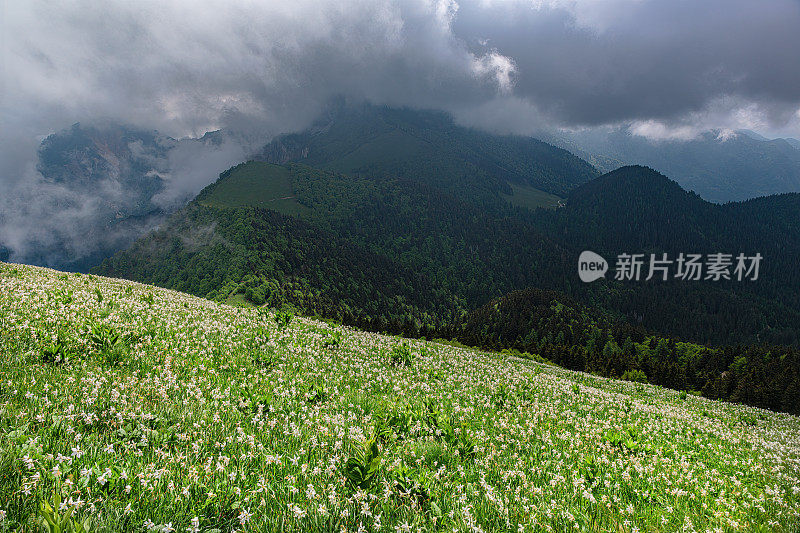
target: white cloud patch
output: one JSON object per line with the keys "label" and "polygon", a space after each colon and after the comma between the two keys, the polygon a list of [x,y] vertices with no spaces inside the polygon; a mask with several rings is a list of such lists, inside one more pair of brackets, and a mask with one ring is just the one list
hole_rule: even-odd
{"label": "white cloud patch", "polygon": [[690,140],[697,137],[702,131],[692,126],[671,126],[659,121],[651,120],[646,121],[636,121],[630,124],[629,130],[632,134],[644,137],[650,140],[656,141],[671,140]]}
{"label": "white cloud patch", "polygon": [[513,76],[516,69],[513,60],[500,54],[495,50],[480,57],[476,57],[473,61],[473,71],[479,76],[489,76],[494,78],[501,92],[506,94],[510,93],[513,87]]}
{"label": "white cloud patch", "polygon": [[195,196],[207,185],[215,180],[221,172],[246,159],[248,154],[242,145],[230,140],[226,140],[219,145],[210,145],[210,143],[196,142],[181,143],[168,153],[170,173],[160,176],[165,183],[164,189],[153,197],[153,203],[165,209],[169,209],[181,204]]}

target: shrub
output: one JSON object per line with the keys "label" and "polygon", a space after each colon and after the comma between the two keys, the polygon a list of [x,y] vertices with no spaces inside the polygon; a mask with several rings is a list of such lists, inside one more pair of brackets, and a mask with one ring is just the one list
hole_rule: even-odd
{"label": "shrub", "polygon": [[306,402],[313,405],[314,404],[325,402],[328,398],[328,394],[320,384],[316,382],[312,382],[304,387],[303,398]]}
{"label": "shrub", "polygon": [[294,317],[293,312],[288,307],[284,307],[276,312],[274,319],[276,323],[281,330],[285,329],[292,321]]}
{"label": "shrub", "polygon": [[391,363],[395,366],[411,366],[413,362],[413,355],[408,345],[406,344],[401,344],[395,347],[394,347],[391,353]]}
{"label": "shrub", "polygon": [[501,409],[514,404],[514,400],[512,392],[508,388],[504,382],[498,388],[492,396],[492,402],[496,408]]}
{"label": "shrub", "polygon": [[410,502],[421,508],[432,511],[436,514],[440,514],[436,505],[432,500],[434,495],[433,487],[435,482],[433,474],[430,471],[423,468],[417,469],[413,469],[403,463],[393,470],[390,477],[393,487],[398,494],[400,498]]}
{"label": "shrub", "polygon": [[632,370],[628,370],[624,372],[621,378],[623,380],[639,383],[648,383],[647,377],[645,373],[637,369]]}
{"label": "shrub", "polygon": [[242,398],[238,401],[238,409],[244,413],[251,413],[255,414],[261,412],[265,412],[269,411],[270,406],[273,402],[273,394],[272,390],[252,390],[248,387],[242,390]]}
{"label": "shrub", "polygon": [[386,416],[385,421],[386,426],[392,430],[398,439],[402,439],[404,436],[409,434],[411,428],[415,421],[419,419],[418,415],[412,409],[409,405],[403,404],[394,405]]}
{"label": "shrub", "polygon": [[66,342],[59,336],[58,340],[49,343],[43,346],[41,350],[41,359],[43,363],[55,365],[64,365],[69,363],[69,351]]}
{"label": "shrub", "polygon": [[352,456],[348,458],[343,468],[343,472],[351,489],[367,489],[372,485],[375,480],[379,470],[381,462],[380,452],[376,438],[372,437],[365,442],[362,446],[357,448]]}
{"label": "shrub", "polygon": [[109,364],[118,364],[122,360],[126,346],[125,340],[120,333],[114,330],[111,326],[104,324],[92,324],[90,327],[89,338],[92,343],[103,360]]}
{"label": "shrub", "polygon": [[328,333],[322,344],[327,348],[334,348],[338,347],[341,343],[343,338],[340,330],[334,330]]}
{"label": "shrub", "polygon": [[83,521],[76,520],[72,515],[76,507],[68,506],[62,510],[61,497],[58,487],[54,492],[53,500],[52,504],[45,500],[40,501],[39,508],[40,519],[43,529],[49,533],[87,533],[93,530],[90,518]]}
{"label": "shrub", "polygon": [[447,419],[442,419],[439,424],[442,432],[442,438],[447,444],[456,449],[460,457],[466,460],[474,459],[476,455],[475,444],[467,431],[468,427],[465,423],[454,425]]}

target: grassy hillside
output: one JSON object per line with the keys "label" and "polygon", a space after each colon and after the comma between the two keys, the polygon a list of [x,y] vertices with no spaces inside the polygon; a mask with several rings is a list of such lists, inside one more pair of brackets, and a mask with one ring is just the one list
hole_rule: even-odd
{"label": "grassy hillside", "polygon": [[64,506],[57,514],[73,513],[71,520],[90,520],[91,531],[439,531],[680,531],[733,530],[798,531],[800,519],[800,418],[702,399],[651,386],[604,379],[513,358],[427,342],[401,340],[267,311],[229,307],[175,292],[118,280],[2,264],[0,270],[0,529],[38,531],[42,502]]}
{"label": "grassy hillside", "polygon": [[297,202],[296,195],[288,169],[282,166],[259,162],[250,162],[235,167],[224,173],[220,180],[203,190],[201,195],[197,197],[197,202],[207,207],[240,207],[245,206],[266,208],[288,215],[302,215],[308,210]]}
{"label": "grassy hillside", "polygon": [[542,208],[555,208],[563,203],[563,199],[559,197],[527,185],[509,184],[511,188],[511,194],[503,194],[502,196],[510,203],[515,206],[531,209]]}

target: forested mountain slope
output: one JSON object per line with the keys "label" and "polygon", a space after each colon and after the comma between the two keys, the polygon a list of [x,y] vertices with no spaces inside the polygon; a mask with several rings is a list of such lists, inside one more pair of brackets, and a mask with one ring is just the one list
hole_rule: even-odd
{"label": "forested mountain slope", "polygon": [[[643,281],[647,275],[646,266],[640,281],[609,283],[601,281],[589,286],[579,286],[577,292],[586,294],[586,300],[606,308],[619,310],[629,317],[642,317],[642,323],[648,328],[703,342],[719,343],[758,341],[796,343],[799,339],[795,324],[800,323],[800,273],[796,267],[796,258],[800,256],[800,194],[788,194],[720,206],[706,202],[694,194],[683,190],[673,181],[646,167],[623,167],[576,189],[569,197],[567,208],[555,212],[539,211],[536,225],[552,238],[558,237],[578,249],[590,249],[604,256],[613,268],[618,254],[643,253],[648,261],[651,253],[660,259],[665,252],[673,262],[682,254],[732,254],[732,261],[740,253],[750,256],[760,253],[763,257],[757,280],[684,281],[675,279]],[[674,262],[670,267],[673,274],[677,267]]]}
{"label": "forested mountain slope", "polygon": [[[487,210],[423,182],[391,177],[353,177],[295,164],[284,166],[253,162],[234,167],[200,194],[188,208],[131,249],[106,261],[97,271],[147,281],[223,299],[239,292],[255,302],[287,300],[310,313],[323,313],[364,326],[412,334],[427,334],[449,324],[453,317],[511,291],[532,287],[556,289],[621,319],[667,335],[702,343],[725,344],[744,342],[798,343],[800,276],[791,259],[800,253],[797,195],[776,196],[739,204],[715,205],[681,189],[676,183],[645,167],[625,167],[576,188],[565,207],[554,210]],[[758,280],[726,281],[645,280],[646,268],[639,281],[615,281],[613,269],[618,253],[664,254],[675,260],[680,253],[763,254]],[[612,269],[605,279],[586,285],[577,278],[577,257],[586,248],[605,256]],[[202,228],[211,228],[228,247],[196,239]],[[374,281],[393,268],[403,279],[390,286]],[[299,229],[317,244],[313,246],[297,237]],[[324,256],[347,258],[348,267]],[[312,248],[321,246],[326,252],[318,255]],[[307,256],[319,259],[311,262],[300,259]]]}
{"label": "forested mountain slope", "polygon": [[[97,272],[140,279],[223,299],[240,288],[220,284],[220,275],[207,284],[208,272],[225,272],[225,281],[256,283],[269,298],[284,298],[311,313],[317,310],[306,303],[317,297],[302,297],[293,289],[275,289],[287,280],[298,280],[302,291],[327,294],[322,288],[338,284],[351,290],[341,302],[360,301],[359,306],[348,305],[349,311],[333,314],[333,319],[359,315],[358,325],[375,320],[375,327],[411,333],[434,330],[449,322],[455,314],[522,285],[556,283],[542,258],[562,248],[557,242],[536,235],[535,227],[521,219],[490,212],[430,185],[417,181],[391,177],[359,178],[292,164],[285,167],[252,161],[223,174],[219,182],[206,188],[186,210],[172,218],[159,231],[122,253],[104,262]],[[288,244],[298,227],[314,228],[314,242],[332,242],[324,248],[335,257],[340,254],[333,243],[347,243],[360,254],[346,253],[352,262],[364,262],[365,272],[385,271],[384,264],[396,265],[409,277],[428,284],[423,292],[406,279],[408,291],[393,292],[393,286],[386,285],[381,297],[368,304],[359,279],[369,284],[374,282],[370,276],[354,278],[335,259],[322,259],[292,266],[282,259],[287,254],[305,257],[311,252],[296,253],[287,249],[294,245],[302,251],[309,243]],[[242,269],[223,269],[194,238],[198,225],[207,227],[212,224],[221,237],[237,246],[230,257],[237,257]],[[262,201],[251,191],[253,174],[268,182]],[[415,298],[414,311],[407,312],[394,298],[408,299]],[[320,278],[310,284],[306,278],[307,269],[318,269]],[[284,214],[280,227],[273,227],[274,209]],[[162,244],[166,238],[177,243],[168,249]]]}

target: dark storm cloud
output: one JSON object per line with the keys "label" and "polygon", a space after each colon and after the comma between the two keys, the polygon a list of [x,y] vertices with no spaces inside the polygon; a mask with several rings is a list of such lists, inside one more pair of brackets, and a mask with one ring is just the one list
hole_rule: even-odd
{"label": "dark storm cloud", "polygon": [[796,120],[800,102],[800,3],[795,0],[720,0],[498,1],[394,0],[327,2],[303,0],[295,2],[189,1],[149,2],[27,2],[5,3],[2,119],[26,134],[44,134],[72,123],[101,117],[144,128],[156,128],[172,136],[195,135],[227,125],[261,136],[304,127],[333,95],[383,103],[462,111],[490,104],[502,115],[498,102],[506,101],[514,111],[524,106],[552,125],[587,125],[653,120],[668,123],[759,120],[768,127]]}
{"label": "dark storm cloud", "polygon": [[795,0],[773,0],[762,2],[735,0],[688,1],[638,1],[578,2],[493,2],[462,5],[454,24],[454,33],[465,37],[476,51],[490,46],[516,62],[514,95],[531,104],[557,124],[591,125],[636,121],[659,121],[678,124],[709,121],[698,126],[716,127],[739,122],[760,121],[760,126],[780,126],[796,120],[800,102],[800,3]]}
{"label": "dark storm cloud", "polygon": [[311,120],[325,101],[336,94],[402,104],[441,106],[455,97],[461,101],[477,101],[493,94],[501,64],[492,64],[493,53],[472,54],[453,36],[449,25],[456,11],[455,3],[422,1],[294,2],[117,2],[21,3],[8,8],[7,37],[9,78],[7,104],[49,104],[59,107],[56,119],[66,116],[73,120],[102,116],[144,127],[157,128],[170,135],[197,134],[225,124],[225,117],[239,113],[260,121],[266,130],[293,129]]}

